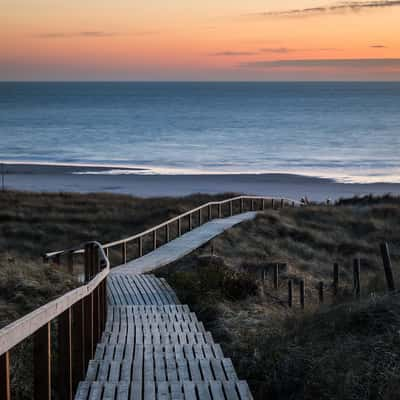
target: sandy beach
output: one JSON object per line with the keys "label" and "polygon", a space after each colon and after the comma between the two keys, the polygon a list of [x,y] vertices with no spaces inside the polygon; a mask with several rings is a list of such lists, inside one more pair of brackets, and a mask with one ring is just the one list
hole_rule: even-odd
{"label": "sandy beach", "polygon": [[39,165],[25,164],[7,164],[5,168],[5,188],[10,189],[41,192],[109,192],[121,194],[128,194],[143,197],[172,196],[182,196],[194,193],[205,193],[212,194],[224,192],[232,192],[259,195],[283,196],[298,199],[306,195],[310,200],[323,201],[329,198],[333,200],[342,197],[370,194],[380,195],[389,193],[394,194],[400,194],[400,184],[390,183],[356,184],[339,183],[334,180],[286,174],[276,174],[208,175],[141,175],[139,170],[126,171],[125,167],[121,175],[109,173],[110,169],[105,167]]}

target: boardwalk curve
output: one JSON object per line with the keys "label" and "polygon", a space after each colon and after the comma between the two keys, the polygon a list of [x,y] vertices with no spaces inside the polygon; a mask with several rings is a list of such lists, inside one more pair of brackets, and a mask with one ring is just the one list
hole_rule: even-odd
{"label": "boardwalk curve", "polygon": [[75,400],[103,399],[136,400],[164,399],[173,400],[243,400],[252,399],[247,383],[238,379],[230,358],[224,358],[220,345],[214,343],[212,336],[204,327],[187,305],[181,305],[174,292],[165,280],[151,275],[133,275],[125,271],[109,276],[107,288],[108,300],[108,315],[105,329],[97,346],[94,358],[89,363],[86,379],[79,384]]}

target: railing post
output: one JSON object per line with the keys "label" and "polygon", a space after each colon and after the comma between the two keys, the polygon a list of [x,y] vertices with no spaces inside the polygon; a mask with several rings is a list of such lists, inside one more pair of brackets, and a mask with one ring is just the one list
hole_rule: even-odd
{"label": "railing post", "polygon": [[154,230],[153,233],[153,250],[156,250],[157,248],[157,230]]}
{"label": "railing post", "polygon": [[193,228],[192,214],[190,213],[188,217],[189,230],[190,232]]}
{"label": "railing post", "polygon": [[58,392],[60,400],[72,400],[73,396],[72,375],[72,316],[71,307],[62,314],[60,316],[58,320],[58,363],[59,385]]}
{"label": "railing post", "polygon": [[390,256],[389,247],[387,243],[383,243],[380,245],[381,255],[382,257],[385,274],[388,290],[393,291],[395,290],[395,285],[393,276],[391,260]]}
{"label": "railing post", "polygon": [[261,206],[261,210],[265,210],[265,199],[262,199]]}
{"label": "railing post", "polygon": [[84,345],[85,363],[85,370],[90,360],[93,356],[93,350],[94,346],[93,339],[93,292],[87,296],[84,300],[84,327],[85,335],[84,333],[85,341]]}
{"label": "railing post", "polygon": [[166,224],[165,227],[165,240],[167,244],[170,240],[170,233],[169,224]]}
{"label": "railing post", "polygon": [[240,200],[240,213],[243,213],[244,211],[244,200],[242,197]]}
{"label": "railing post", "polygon": [[220,204],[218,204],[218,218],[222,218],[222,205]]}
{"label": "railing post", "polygon": [[138,239],[138,257],[142,257],[143,255],[143,238],[141,235]]}
{"label": "railing post", "polygon": [[91,277],[92,260],[92,256],[91,247],[92,249],[91,243],[87,243],[84,247],[84,271],[85,281],[86,283],[90,281]]}
{"label": "railing post", "polygon": [[199,226],[203,225],[202,224],[202,209],[199,209],[198,213],[199,221]]}
{"label": "railing post", "polygon": [[72,346],[73,344],[73,366],[72,377],[73,387],[74,391],[76,391],[78,384],[83,378],[86,370],[85,359],[85,326],[84,303],[83,299],[78,302],[74,304],[72,309],[73,315]]}
{"label": "railing post", "polygon": [[0,356],[0,399],[3,400],[11,400],[10,377],[10,361],[9,352],[7,352],[1,355]]}
{"label": "railing post", "polygon": [[94,354],[94,350],[100,337],[100,295],[99,286],[92,292],[93,298],[93,349],[92,353]]}
{"label": "railing post", "polygon": [[283,208],[284,208],[284,199],[281,199],[281,203],[280,207]]}
{"label": "railing post", "polygon": [[212,219],[212,207],[210,204],[208,207],[208,220],[211,221]]}
{"label": "railing post", "polygon": [[275,203],[274,199],[271,199],[271,208],[274,209],[275,207]]}
{"label": "railing post", "polygon": [[182,229],[181,218],[178,218],[177,223],[178,237],[180,237],[182,233]]}
{"label": "railing post", "polygon": [[122,263],[125,264],[127,263],[127,244],[128,243],[124,242],[122,244],[122,250],[121,248],[122,254]]}
{"label": "railing post", "polygon": [[34,334],[34,348],[33,352],[34,356],[34,400],[51,400],[51,324],[49,321]]}
{"label": "railing post", "polygon": [[254,199],[252,199],[251,202],[251,211],[254,211],[255,210]]}
{"label": "railing post", "polygon": [[230,216],[233,216],[233,202],[231,201],[230,200],[229,205]]}

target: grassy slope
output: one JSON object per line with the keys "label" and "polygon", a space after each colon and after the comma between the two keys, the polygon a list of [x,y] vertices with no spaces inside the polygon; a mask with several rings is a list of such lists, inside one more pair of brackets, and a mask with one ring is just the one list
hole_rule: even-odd
{"label": "grassy slope", "polygon": [[[381,297],[383,277],[378,245],[381,240],[390,241],[394,265],[400,265],[400,199],[348,202],[336,208],[318,207],[266,212],[255,219],[233,228],[211,242],[217,257],[209,257],[212,246],[208,245],[161,271],[177,290],[182,300],[190,303],[224,347],[226,353],[233,358],[241,377],[249,380],[257,399],[396,399],[400,385],[398,377],[400,366],[400,341],[398,333],[400,318],[400,294],[393,297]],[[351,284],[351,259],[359,254],[362,258],[364,300],[360,303],[349,300],[342,304],[325,306],[317,311],[313,305],[303,314],[297,305],[292,311],[286,307],[286,278],[306,278],[307,300],[313,302],[316,296],[315,283],[320,280],[330,283],[333,260],[341,264],[343,284]],[[289,263],[289,270],[282,273],[281,290],[273,291],[269,282],[264,286],[255,279],[258,275],[240,272],[257,270],[259,266],[278,261]]]}

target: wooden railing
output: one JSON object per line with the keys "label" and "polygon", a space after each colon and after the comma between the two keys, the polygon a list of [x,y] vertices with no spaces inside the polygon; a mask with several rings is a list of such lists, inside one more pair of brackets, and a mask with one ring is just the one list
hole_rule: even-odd
{"label": "wooden railing", "polygon": [[[111,266],[123,264],[129,261],[143,256],[146,252],[144,242],[145,238],[151,238],[151,243],[147,252],[152,251],[175,238],[192,229],[216,218],[221,218],[249,211],[265,210],[267,208],[280,208],[302,206],[300,202],[284,198],[278,198],[258,196],[240,196],[224,200],[209,202],[182,214],[147,230],[127,238],[103,244],[107,257],[111,250],[117,251],[120,255],[115,263],[111,262]],[[56,251],[45,254],[44,258],[46,261],[53,260],[57,265],[61,263],[63,255],[70,271],[74,269],[74,259],[83,253],[83,249],[69,249],[71,250]],[[130,258],[128,255],[128,245],[134,243],[136,251]]]}
{"label": "wooden railing", "polygon": [[58,379],[55,392],[60,400],[72,400],[79,381],[84,378],[89,360],[93,358],[95,347],[105,327],[107,310],[106,297],[106,280],[110,267],[109,261],[101,245],[96,242],[85,243],[83,251],[85,262],[85,284],[52,301],[0,330],[0,400],[11,400],[10,373],[10,351],[21,342],[31,337],[33,338],[33,399],[38,400],[50,400],[52,391],[52,342],[51,337],[53,320],[57,323],[57,357],[58,367],[57,371]]}

